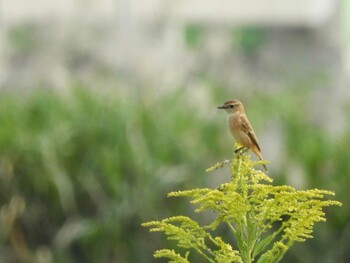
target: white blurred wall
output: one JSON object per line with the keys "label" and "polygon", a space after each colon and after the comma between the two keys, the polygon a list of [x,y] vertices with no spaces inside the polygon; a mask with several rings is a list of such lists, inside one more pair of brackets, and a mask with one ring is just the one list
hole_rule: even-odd
{"label": "white blurred wall", "polygon": [[[229,33],[232,28],[249,25],[253,26],[290,29],[291,28],[319,31],[326,35],[333,33],[326,30],[320,30],[336,17],[339,1],[327,0],[210,0],[205,1],[193,0],[180,0],[176,1],[164,0],[108,0],[90,1],[68,0],[35,0],[31,1],[11,0],[1,0],[1,27],[0,50],[2,54],[0,62],[0,84],[14,85],[23,80],[22,86],[43,79],[58,86],[65,86],[72,75],[89,75],[94,63],[99,63],[104,66],[123,73],[125,78],[135,75],[136,79],[157,80],[163,79],[165,85],[179,85],[189,72],[196,70],[200,54],[193,55],[192,51],[188,52],[183,39],[183,33],[187,24],[195,24],[209,29],[206,35],[206,47],[201,52],[209,54],[215,62],[230,53]],[[7,36],[10,29],[27,24],[34,26],[43,47],[21,63],[13,50]],[[87,65],[77,72],[73,72],[67,61],[74,50],[80,51],[83,58],[85,51]]]}

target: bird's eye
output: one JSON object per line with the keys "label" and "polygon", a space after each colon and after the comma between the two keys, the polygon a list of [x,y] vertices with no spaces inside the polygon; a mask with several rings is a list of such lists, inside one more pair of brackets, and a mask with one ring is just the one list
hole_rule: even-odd
{"label": "bird's eye", "polygon": [[235,105],[231,105],[228,107],[233,108],[235,107]]}

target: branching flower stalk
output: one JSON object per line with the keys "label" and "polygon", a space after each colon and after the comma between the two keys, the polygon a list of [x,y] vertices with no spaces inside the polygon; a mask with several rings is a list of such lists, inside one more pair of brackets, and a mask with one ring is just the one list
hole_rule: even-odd
{"label": "branching flower stalk", "polygon": [[[262,263],[276,263],[280,261],[288,249],[296,242],[303,242],[308,238],[312,238],[313,227],[316,222],[326,221],[323,208],[332,205],[342,206],[340,202],[325,199],[326,195],[334,196],[332,191],[315,189],[303,191],[298,191],[292,187],[284,185],[280,186],[272,186],[272,179],[260,170],[257,170],[253,167],[266,163],[266,161],[252,161],[248,155],[235,155],[232,160],[218,163],[207,169],[207,172],[222,168],[228,163],[231,176],[230,181],[221,185],[216,189],[195,189],[183,191],[172,192],[167,195],[171,197],[191,197],[191,202],[197,206],[196,212],[214,211],[216,216],[210,224],[202,226],[191,218],[184,216],[176,216],[157,221],[147,222],[142,225],[150,228],[151,232],[160,231],[165,233],[169,240],[177,241],[177,246],[186,250],[185,255],[181,255],[173,250],[165,249],[159,250],[154,253],[155,258],[165,257],[169,259],[169,262],[178,263],[190,262],[188,258],[191,251],[198,253],[210,263],[223,263],[238,262],[249,263],[253,262]],[[220,237],[214,235],[218,225],[226,224],[236,241],[235,249]]]}

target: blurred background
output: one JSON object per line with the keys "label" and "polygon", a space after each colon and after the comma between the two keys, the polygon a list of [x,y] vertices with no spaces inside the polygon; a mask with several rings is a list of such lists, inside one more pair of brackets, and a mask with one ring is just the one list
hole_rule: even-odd
{"label": "blurred background", "polygon": [[[170,1],[166,0],[89,0],[33,1],[1,0],[0,6],[0,262],[77,263],[163,262],[152,258],[153,250],[175,246],[161,235],[150,233],[139,225],[143,222],[181,214],[205,221],[202,215],[194,215],[188,200],[167,198],[166,194],[170,191],[202,187],[216,187],[230,177],[226,168],[211,174],[204,173],[206,168],[231,156],[233,141],[227,129],[225,113],[215,107],[232,98],[240,99],[245,105],[247,113],[256,131],[265,158],[271,161],[268,168],[275,184],[290,184],[298,189],[317,188],[332,190],[344,206],[326,209],[328,222],[315,225],[314,239],[293,246],[282,262],[350,262],[350,210],[349,197],[350,177],[350,91],[349,87],[350,65],[350,1],[322,0],[205,0]],[[192,262],[204,262],[194,257]]]}

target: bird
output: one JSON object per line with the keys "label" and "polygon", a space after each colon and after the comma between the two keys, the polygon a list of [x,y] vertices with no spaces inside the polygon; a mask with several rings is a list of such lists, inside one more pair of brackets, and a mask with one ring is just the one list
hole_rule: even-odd
{"label": "bird", "polygon": [[[257,137],[245,113],[243,105],[239,100],[235,99],[227,100],[223,105],[216,107],[219,109],[224,109],[227,113],[228,128],[235,139],[239,144],[243,146],[235,151],[236,153],[242,150],[247,151],[245,150],[250,150],[257,155],[260,160],[263,160],[261,150],[258,142]],[[267,165],[263,164],[265,171],[268,171],[266,166]]]}

